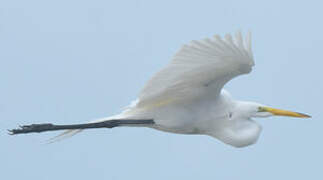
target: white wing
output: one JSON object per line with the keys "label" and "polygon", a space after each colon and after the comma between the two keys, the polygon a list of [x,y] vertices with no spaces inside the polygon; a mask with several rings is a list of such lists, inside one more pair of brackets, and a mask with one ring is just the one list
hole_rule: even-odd
{"label": "white wing", "polygon": [[139,96],[139,101],[137,106],[144,106],[162,103],[172,101],[193,100],[196,98],[200,98],[214,96],[218,96],[224,84],[236,76],[249,73],[254,65],[253,57],[251,47],[251,33],[248,34],[245,42],[243,42],[241,32],[238,32],[235,39],[233,40],[231,35],[227,34],[224,39],[217,35],[212,38],[208,38],[197,41],[193,41],[189,44],[183,46],[175,55],[170,63],[164,68],[150,79],[141,92]]}

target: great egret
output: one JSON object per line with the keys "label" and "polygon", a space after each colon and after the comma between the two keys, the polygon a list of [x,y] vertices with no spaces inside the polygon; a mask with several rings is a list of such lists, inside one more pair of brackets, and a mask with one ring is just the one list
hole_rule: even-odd
{"label": "great egret", "polygon": [[254,102],[238,101],[233,99],[228,92],[222,89],[225,84],[233,78],[243,74],[247,74],[251,71],[254,64],[253,56],[251,46],[251,33],[247,35],[245,41],[243,41],[241,32],[237,32],[234,40],[230,34],[225,35],[224,39],[217,35],[212,38],[208,38],[201,40],[192,42],[183,46],[175,55],[169,64],[151,78],[140,93],[138,100],[134,101],[127,109],[118,115],[101,119],[90,123],[73,125],[34,124],[26,126],[22,126],[18,129],[10,130],[11,134],[48,131],[53,130],[69,129],[53,139],[55,140],[73,135],[87,128],[95,128],[125,126],[148,127],[163,131],[182,134],[199,134],[208,135],[216,138],[227,144],[237,147],[243,147],[256,143],[261,131],[261,126],[251,119],[255,117],[286,116],[305,118],[310,118],[308,115],[289,111],[276,109]]}

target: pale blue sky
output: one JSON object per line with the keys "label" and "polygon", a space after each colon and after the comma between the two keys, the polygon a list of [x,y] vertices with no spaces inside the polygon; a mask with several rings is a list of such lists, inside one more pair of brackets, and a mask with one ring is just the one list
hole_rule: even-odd
{"label": "pale blue sky", "polygon": [[[203,179],[322,179],[322,134],[323,118],[322,107],[323,27],[322,22],[323,14],[321,1],[298,1],[292,0],[250,1],[215,0],[205,1],[160,1],[136,0],[121,1],[93,0],[84,1],[1,0],[0,5],[0,138],[1,145],[0,179],[22,179],[45,180],[70,179],[184,179],[188,180]],[[309,113],[314,117],[308,120],[276,117],[268,119],[258,119],[264,130],[257,144],[241,149],[230,147],[210,137],[198,136],[176,135],[143,128],[124,128],[91,130],[59,143],[44,145],[43,141],[58,133],[51,133],[10,136],[6,134],[6,130],[21,124],[49,122],[60,124],[85,122],[92,119],[116,114],[131,101],[135,99],[141,88],[151,75],[165,65],[180,46],[188,41],[211,36],[216,33],[222,35],[228,32],[233,33],[238,30],[253,32],[253,47],[256,65],[251,75],[236,78],[225,87],[238,99],[255,101],[277,107]]]}

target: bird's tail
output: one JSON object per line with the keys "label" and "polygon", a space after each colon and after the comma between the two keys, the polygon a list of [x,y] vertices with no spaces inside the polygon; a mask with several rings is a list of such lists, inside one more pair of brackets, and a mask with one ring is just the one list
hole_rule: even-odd
{"label": "bird's tail", "polygon": [[50,143],[48,144],[60,141],[73,136],[83,131],[82,129],[77,129],[75,130],[67,130],[59,134],[58,135],[47,140],[47,143]]}

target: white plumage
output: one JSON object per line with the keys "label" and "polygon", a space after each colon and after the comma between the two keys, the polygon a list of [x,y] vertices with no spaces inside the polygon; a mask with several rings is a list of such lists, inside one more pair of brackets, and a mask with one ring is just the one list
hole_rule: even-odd
{"label": "white plumage", "polygon": [[183,46],[175,55],[170,63],[153,77],[144,87],[139,96],[139,106],[144,106],[169,99],[183,101],[192,100],[195,98],[203,98],[203,96],[217,96],[226,82],[239,75],[249,73],[254,63],[251,48],[251,35],[249,34],[246,39],[246,44],[243,43],[240,31],[236,36],[236,42],[233,42],[231,35],[227,34],[224,41],[217,35],[213,37],[198,41],[193,41],[189,44]]}
{"label": "white plumage", "polygon": [[[232,98],[228,92],[222,89],[225,84],[232,79],[237,76],[251,72],[254,62],[251,47],[251,34],[249,33],[244,42],[240,32],[238,32],[234,40],[230,34],[225,35],[224,39],[217,35],[212,38],[208,38],[197,41],[193,41],[181,47],[169,64],[151,78],[140,93],[138,99],[119,115],[98,120],[94,122],[108,121],[112,119],[154,119],[155,125],[139,125],[169,132],[185,134],[200,134],[209,135],[235,147],[242,147],[255,143],[260,135],[261,127],[250,118],[255,117],[266,117],[274,115],[278,115],[298,117],[310,117],[303,114],[270,108],[261,104],[250,102],[237,101]],[[69,130],[54,138],[54,140],[80,132],[80,130]]]}

